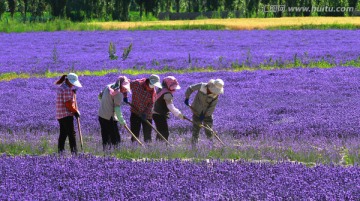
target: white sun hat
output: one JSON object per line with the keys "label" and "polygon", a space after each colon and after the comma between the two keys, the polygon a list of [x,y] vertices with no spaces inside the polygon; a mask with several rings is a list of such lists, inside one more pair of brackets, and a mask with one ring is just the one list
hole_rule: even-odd
{"label": "white sun hat", "polygon": [[78,77],[75,73],[69,73],[67,76],[67,78],[71,84],[77,87],[82,87],[81,83],[79,82]]}
{"label": "white sun hat", "polygon": [[217,95],[225,93],[224,92],[224,88],[223,90],[224,84],[224,83],[222,79],[215,79],[217,80],[211,79],[208,83],[209,90],[212,91],[210,92]]}
{"label": "white sun hat", "polygon": [[158,75],[152,74],[149,78],[150,84],[155,86],[159,88],[162,88],[162,86],[160,82],[160,77]]}

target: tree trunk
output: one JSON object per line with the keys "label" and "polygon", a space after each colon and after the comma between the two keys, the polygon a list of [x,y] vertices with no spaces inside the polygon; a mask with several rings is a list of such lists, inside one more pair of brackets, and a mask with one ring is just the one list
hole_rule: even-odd
{"label": "tree trunk", "polygon": [[176,6],[176,12],[179,13],[180,9],[180,0],[175,0]]}
{"label": "tree trunk", "polygon": [[24,2],[24,23],[26,20],[27,16],[28,4],[28,0],[23,0]]}

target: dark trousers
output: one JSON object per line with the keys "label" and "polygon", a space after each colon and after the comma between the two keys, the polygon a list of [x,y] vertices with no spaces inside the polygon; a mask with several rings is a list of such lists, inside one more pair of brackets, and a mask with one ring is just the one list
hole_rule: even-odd
{"label": "dark trousers", "polygon": [[[138,115],[134,113],[131,113],[130,120],[130,124],[131,130],[137,138],[139,138],[141,126],[142,124],[143,129],[144,141],[147,142],[151,142],[151,129],[152,129],[150,125],[149,125],[144,121]],[[136,140],[132,137],[131,139],[133,143]],[[150,119],[147,120],[151,123],[152,123],[152,120]]]}
{"label": "dark trousers", "polygon": [[[198,142],[198,141],[200,130],[199,124],[205,123],[204,124],[209,126],[211,129],[213,125],[213,120],[212,116],[206,116],[202,122],[199,117],[195,115],[193,115],[192,120],[193,120],[192,137],[192,142],[193,144]],[[205,133],[208,139],[211,139],[213,134],[209,130],[205,129]]]}
{"label": "dark trousers", "polygon": [[60,125],[60,133],[58,141],[58,152],[60,153],[64,151],[65,150],[64,145],[65,147],[65,143],[67,136],[69,139],[69,141],[71,152],[76,154],[77,152],[76,140],[75,136],[76,132],[75,134],[73,119],[74,120],[73,116],[68,116],[61,119],[58,119],[58,121]]}
{"label": "dark trousers", "polygon": [[109,120],[99,117],[99,124],[100,122],[102,140],[103,148],[105,149],[106,146],[111,146],[111,145],[115,146],[119,144],[121,141],[120,135],[117,122],[116,120],[115,122],[112,116],[110,120]]}
{"label": "dark trousers", "polygon": [[[156,127],[156,128],[162,135],[167,141],[169,136],[169,131],[168,127],[167,118],[165,115],[155,114],[153,114],[153,119],[155,123]],[[163,138],[161,138],[157,133],[156,138],[156,140],[163,140]]]}

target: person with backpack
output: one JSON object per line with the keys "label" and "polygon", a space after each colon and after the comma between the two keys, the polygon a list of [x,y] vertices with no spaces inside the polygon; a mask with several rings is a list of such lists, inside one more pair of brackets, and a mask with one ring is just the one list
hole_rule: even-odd
{"label": "person with backpack", "polygon": [[[137,138],[139,138],[140,130],[142,125],[143,130],[144,140],[146,142],[151,142],[151,138],[152,110],[155,101],[156,95],[155,87],[162,88],[160,81],[160,79],[158,75],[153,74],[148,78],[137,79],[130,82],[130,87],[132,91],[132,103],[128,102],[127,97],[123,101],[131,105],[130,126],[131,130]],[[134,143],[135,139],[136,138],[132,137],[131,139]]]}
{"label": "person with backpack", "polygon": [[[176,78],[172,76],[168,76],[163,79],[162,86],[162,88],[157,91],[157,93],[153,110],[153,119],[155,123],[157,129],[163,137],[164,137],[167,141],[169,136],[169,132],[167,120],[170,116],[170,112],[175,116],[181,119],[185,118],[184,117],[180,111],[180,110],[175,107],[173,101],[173,94],[176,90],[180,89],[180,86]],[[158,134],[156,137],[157,140],[163,140]]]}
{"label": "person with backpack", "polygon": [[74,129],[74,116],[79,119],[80,113],[76,105],[76,91],[73,87],[82,87],[81,83],[79,82],[78,77],[75,73],[69,73],[68,75],[64,75],[54,84],[59,85],[57,90],[56,103],[56,119],[58,120],[60,127],[60,134],[58,140],[58,152],[63,154],[66,138],[69,138],[70,149],[72,154],[77,154],[76,138],[75,135],[76,133]]}
{"label": "person with backpack", "polygon": [[[188,87],[185,93],[185,99],[184,103],[191,108],[193,114],[192,119],[193,123],[192,134],[192,144],[196,144],[198,141],[200,129],[199,125],[203,123],[211,128],[212,128],[213,124],[213,117],[212,115],[216,107],[218,100],[219,95],[224,93],[224,83],[222,79],[212,79],[207,83],[200,83],[192,85]],[[197,92],[193,101],[190,106],[189,99],[191,95],[194,91],[198,91]],[[205,132],[206,136],[210,139],[212,138],[212,132],[206,129]]]}
{"label": "person with backpack", "polygon": [[121,76],[113,83],[108,85],[100,92],[99,97],[100,105],[98,113],[101,130],[102,141],[103,149],[106,150],[106,146],[110,148],[112,146],[116,147],[121,141],[121,139],[118,127],[118,121],[122,127],[126,125],[122,112],[121,108],[122,106],[122,102],[124,98],[124,94],[130,93],[130,80],[125,76]]}

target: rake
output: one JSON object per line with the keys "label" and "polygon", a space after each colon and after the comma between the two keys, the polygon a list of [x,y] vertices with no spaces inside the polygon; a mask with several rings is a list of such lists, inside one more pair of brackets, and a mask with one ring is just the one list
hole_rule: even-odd
{"label": "rake", "polygon": [[[80,121],[80,117],[79,117],[75,119],[77,119],[77,122],[79,136],[81,149],[82,151],[83,149],[83,142],[81,128]],[[76,109],[78,110],[77,100],[76,95],[76,93],[74,93],[75,105]]]}
{"label": "rake", "polygon": [[[158,130],[146,119],[144,119],[140,118],[145,122],[150,126],[151,126],[156,133],[169,145],[172,146],[172,145]],[[139,111],[133,104],[129,103],[126,104],[128,104],[133,108],[139,112]]]}
{"label": "rake", "polygon": [[131,137],[135,137],[134,138],[140,145],[144,147],[144,146],[141,142],[129,128],[126,124],[124,126],[127,131],[133,136]]}
{"label": "rake", "polygon": [[[217,133],[217,132],[214,131],[210,126],[201,124],[198,124],[198,126],[210,131],[210,132],[214,134],[215,138],[224,146],[226,146],[224,142],[220,139]],[[192,106],[189,105],[189,107],[195,115],[199,116]],[[196,124],[193,121],[188,118],[184,116],[184,119],[194,124]]]}

